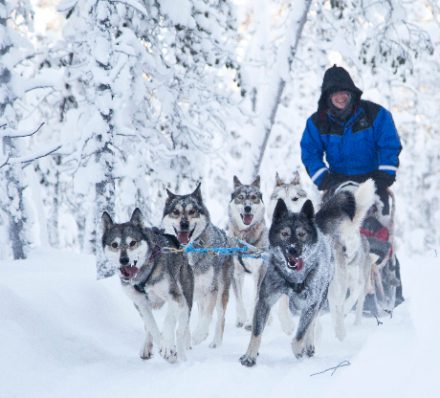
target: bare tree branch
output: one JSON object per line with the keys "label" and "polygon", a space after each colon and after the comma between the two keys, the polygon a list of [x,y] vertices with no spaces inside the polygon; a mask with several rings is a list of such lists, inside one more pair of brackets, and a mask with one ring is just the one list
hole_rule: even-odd
{"label": "bare tree branch", "polygon": [[27,164],[39,159],[47,156],[52,154],[58,150],[62,147],[61,145],[57,145],[57,146],[45,151],[39,152],[41,153],[34,154],[24,157],[14,158],[13,163],[18,163]]}
{"label": "bare tree branch", "polygon": [[2,133],[1,136],[6,137],[14,138],[27,137],[31,136],[37,133],[45,123],[46,122],[41,122],[39,126],[35,129],[33,129],[30,131],[20,131],[22,132],[17,131],[8,133]]}

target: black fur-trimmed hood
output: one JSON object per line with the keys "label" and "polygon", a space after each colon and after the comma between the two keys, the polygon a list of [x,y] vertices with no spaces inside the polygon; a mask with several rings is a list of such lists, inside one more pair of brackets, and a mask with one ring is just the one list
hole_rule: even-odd
{"label": "black fur-trimmed hood", "polygon": [[336,66],[336,64],[331,67],[332,68],[327,69],[324,75],[323,82],[321,88],[321,94],[320,98],[318,102],[318,111],[327,107],[327,101],[328,95],[334,92],[343,90],[350,91],[354,96],[354,104],[357,104],[360,100],[362,92],[358,87],[356,87],[349,73],[342,67]]}

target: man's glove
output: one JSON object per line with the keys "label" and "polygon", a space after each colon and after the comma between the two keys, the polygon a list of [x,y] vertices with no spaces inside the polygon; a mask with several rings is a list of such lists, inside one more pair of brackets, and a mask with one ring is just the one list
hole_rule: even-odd
{"label": "man's glove", "polygon": [[333,173],[327,172],[323,177],[318,187],[318,190],[322,191],[326,191],[327,190],[333,185],[335,181]]}
{"label": "man's glove", "polygon": [[395,182],[395,174],[390,174],[386,172],[380,170],[376,170],[378,171],[373,172],[372,177],[376,184],[378,190],[380,191],[385,190]]}

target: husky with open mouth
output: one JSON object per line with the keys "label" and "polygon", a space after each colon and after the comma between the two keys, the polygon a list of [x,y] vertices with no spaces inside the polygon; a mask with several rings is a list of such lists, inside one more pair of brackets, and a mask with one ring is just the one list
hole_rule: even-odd
{"label": "husky with open mouth", "polygon": [[[102,242],[104,253],[108,260],[118,268],[122,287],[138,311],[144,323],[146,337],[140,353],[141,359],[150,359],[152,355],[153,343],[160,347],[160,355],[169,362],[185,359],[185,350],[189,347],[190,339],[189,322],[193,299],[194,279],[192,270],[184,254],[178,252],[172,253],[164,252],[162,248],[179,247],[174,237],[164,234],[159,229],[144,228],[141,211],[135,208],[130,221],[123,223],[114,223],[109,214],[104,212],[102,216],[103,230]],[[160,332],[152,312],[153,309],[160,308],[167,303],[167,313],[162,333]]]}
{"label": "husky with open mouth", "polygon": [[[205,253],[190,251],[187,256],[194,273],[195,281],[194,298],[198,305],[199,313],[198,325],[192,335],[194,344],[199,344],[207,338],[214,309],[216,306],[218,316],[214,338],[210,345],[211,349],[217,347],[222,343],[225,321],[225,314],[229,296],[229,291],[233,275],[233,262],[231,256],[221,256]],[[205,206],[202,197],[199,183],[194,192],[184,195],[178,195],[167,190],[168,196],[164,210],[162,224],[166,231],[175,235],[182,246],[190,244],[192,248],[220,248],[229,247],[230,243],[224,231],[212,224],[208,210]]]}
{"label": "husky with open mouth", "polygon": [[[307,199],[311,199],[302,185],[299,171],[297,170],[293,172],[289,181],[281,178],[277,171],[275,177],[275,185],[270,197],[269,208],[269,216],[271,219],[278,199],[283,199],[288,209],[292,212],[299,212]],[[287,335],[291,335],[294,331],[295,325],[294,319],[290,310],[289,309],[289,300],[287,296],[283,295],[278,302],[278,316],[282,329]]]}
{"label": "husky with open mouth", "polygon": [[[229,214],[229,220],[227,230],[231,237],[241,240],[259,249],[266,249],[268,246],[268,231],[265,221],[265,209],[260,188],[260,179],[259,175],[250,185],[242,184],[235,175],[233,179],[234,188],[228,208]],[[257,288],[262,261],[260,258],[239,257],[234,257],[234,272],[233,287],[236,298],[237,312],[236,326],[239,327],[245,326],[246,330],[252,330],[251,319],[248,319],[243,297],[244,278],[246,273],[251,274],[254,280],[255,290],[251,299],[252,305],[249,309],[250,316],[252,316],[256,298]]]}
{"label": "husky with open mouth", "polygon": [[334,259],[331,244],[332,235],[339,222],[346,216],[353,218],[355,206],[353,195],[349,193],[335,195],[315,214],[312,202],[308,199],[302,207],[299,213],[293,213],[289,211],[284,201],[279,199],[275,208],[271,227],[269,233],[270,250],[268,256],[265,260],[265,270],[260,281],[257,302],[254,313],[251,337],[247,352],[240,359],[242,365],[247,366],[255,365],[263,331],[271,308],[283,294],[287,295],[292,308],[301,309],[299,323],[292,344],[293,353],[298,359],[305,355],[309,357],[314,356],[315,348],[314,338],[315,330],[315,324],[320,310],[327,297],[328,288],[334,274]]}

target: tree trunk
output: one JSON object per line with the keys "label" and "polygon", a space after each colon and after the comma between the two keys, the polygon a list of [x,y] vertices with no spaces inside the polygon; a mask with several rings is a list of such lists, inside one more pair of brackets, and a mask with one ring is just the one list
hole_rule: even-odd
{"label": "tree trunk", "polygon": [[[274,84],[277,88],[275,92],[275,95],[266,102],[270,112],[268,119],[263,121],[264,134],[258,157],[254,169],[254,178],[259,174],[267,147],[270,135],[274,126],[279,106],[286,84],[285,76],[279,75],[274,77]],[[289,24],[291,31],[295,33],[293,38],[290,34],[286,34],[286,39],[285,46],[291,47],[286,51],[281,51],[288,56],[285,60],[287,73],[291,71],[292,63],[296,55],[304,27],[307,21],[307,16],[311,6],[312,0],[304,0],[303,5],[303,9],[298,18],[297,19],[294,15],[290,24]],[[293,13],[293,9],[289,12]]]}

